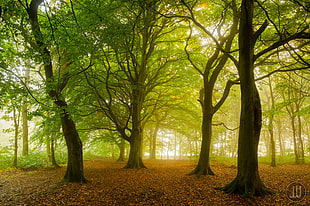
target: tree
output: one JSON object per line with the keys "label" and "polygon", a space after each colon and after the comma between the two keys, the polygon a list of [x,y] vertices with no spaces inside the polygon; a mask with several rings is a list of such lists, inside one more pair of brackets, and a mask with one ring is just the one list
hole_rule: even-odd
{"label": "tree", "polygon": [[[22,121],[23,139],[23,143],[22,154],[23,156],[27,156],[29,151],[29,143],[28,145],[29,138],[28,119],[28,105],[27,98],[26,96],[23,100],[22,107]],[[26,86],[28,86],[27,82],[29,78],[30,74],[30,70],[28,69],[26,69],[25,72],[25,80]]]}
{"label": "tree", "polygon": [[[145,127],[149,138],[145,145],[149,145],[150,154],[150,158],[156,158],[156,152],[164,149],[156,146],[162,145],[163,148],[169,144],[171,149],[171,142],[174,149],[175,158],[178,154],[181,158],[182,156],[183,147],[189,146],[182,144],[182,138],[191,138],[198,142],[200,138],[200,134],[196,136],[196,131],[199,130],[199,125],[201,124],[200,105],[196,99],[199,93],[198,87],[199,88],[201,77],[193,70],[189,68],[185,68],[180,71],[177,78],[173,80],[156,90],[156,92],[160,94],[158,97],[154,96],[152,101],[155,106],[154,111],[151,116]],[[163,137],[166,134],[170,134],[164,138],[167,141],[163,141]],[[176,142],[178,138],[179,142]]]}
{"label": "tree", "polygon": [[13,146],[13,158],[12,165],[17,168],[18,162],[18,151],[19,143],[18,145],[20,135],[21,111],[22,109],[21,104],[23,96],[23,92],[19,87],[20,85],[12,83],[9,84],[11,85],[5,89],[7,89],[6,94],[3,95],[2,98],[5,98],[5,104],[3,104],[3,106],[5,105],[6,107],[6,113],[8,114],[1,118],[4,118],[2,119],[11,120],[13,123],[13,127],[12,129],[8,129],[7,132],[14,131]]}
{"label": "tree", "polygon": [[[268,25],[268,21],[265,21],[255,32],[253,27],[254,0],[243,0],[241,6],[241,11],[239,31],[239,54],[238,71],[240,80],[241,96],[241,110],[239,136],[238,149],[238,172],[236,178],[231,183],[220,189],[229,193],[242,193],[244,197],[249,197],[251,198],[256,195],[263,195],[273,193],[265,187],[260,178],[258,170],[258,161],[257,154],[262,122],[262,115],[260,97],[255,83],[254,68],[254,64],[257,59],[265,54],[278,48],[297,38],[309,38],[309,34],[305,33],[305,30],[297,31],[292,35],[282,37],[279,32],[280,40],[276,41],[265,49],[262,50],[255,54],[255,45],[262,33],[264,32]],[[266,11],[262,5],[257,1],[262,10]]]}
{"label": "tree", "polygon": [[[9,14],[5,19],[8,28],[13,30],[16,29],[16,34],[21,34],[28,45],[26,47],[31,54],[32,51],[34,56],[33,60],[43,64],[45,89],[50,99],[52,99],[57,107],[61,120],[63,133],[66,141],[68,152],[68,160],[67,169],[63,179],[66,182],[85,182],[83,167],[83,161],[82,144],[74,122],[69,112],[67,103],[63,95],[63,91],[68,81],[68,73],[64,72],[65,73],[60,72],[61,69],[65,70],[70,64],[67,60],[65,55],[62,53],[62,57],[59,63],[60,63],[61,67],[57,76],[53,74],[57,68],[53,62],[53,57],[51,52],[52,48],[47,42],[45,32],[44,34],[40,20],[41,16],[39,16],[40,11],[39,7],[43,2],[43,0],[33,0],[30,2],[20,0],[6,5],[8,7],[7,11],[12,10],[16,21],[11,20]],[[14,14],[18,12],[18,16]],[[52,27],[51,29],[51,33],[53,33]],[[16,22],[23,22],[19,24]],[[44,17],[48,17],[48,15]]]}
{"label": "tree", "polygon": [[[193,29],[191,24],[189,24],[190,30],[190,35],[186,42],[185,50],[187,58],[193,67],[203,78],[203,88],[201,89],[199,101],[201,103],[202,111],[202,127],[201,125],[202,141],[198,163],[195,169],[189,174],[206,175],[212,175],[214,174],[210,167],[210,150],[212,134],[212,120],[215,114],[223,104],[228,96],[230,89],[236,82],[228,80],[221,96],[216,102],[214,99],[214,92],[216,83],[221,72],[226,65],[232,52],[231,51],[235,37],[238,31],[238,9],[235,1],[227,2],[224,1],[220,9],[222,9],[222,18],[209,22],[211,28],[209,30],[198,21],[196,16],[200,16],[194,14],[194,7],[199,1],[195,1],[193,5],[190,5],[184,1],[182,1],[183,5],[187,8],[189,15],[186,17],[182,16],[182,18],[188,19],[194,23],[202,32],[210,38],[213,43],[207,44],[214,47],[214,49],[210,51],[210,49],[204,49],[204,55],[208,52],[208,58],[201,68],[199,65],[199,61],[195,60],[192,56],[194,56],[190,50],[189,40],[193,37]],[[232,12],[231,16],[229,16],[227,10],[231,10]],[[218,8],[214,6],[215,16]],[[214,30],[216,32],[211,32],[210,30]],[[217,26],[211,26],[212,24]]]}
{"label": "tree", "polygon": [[261,127],[262,115],[259,94],[255,84],[254,73],[254,56],[255,36],[260,35],[260,31],[256,31],[259,33],[254,33],[253,28],[253,20],[254,0],[242,0],[239,32],[239,60],[238,71],[240,79],[241,95],[241,110],[238,149],[238,170],[237,177],[228,185],[221,189],[229,193],[234,192],[243,193],[245,197],[252,197],[255,195],[261,195],[270,193],[261,181],[258,171],[258,164],[257,153]]}
{"label": "tree", "polygon": [[[179,57],[166,48],[171,45],[170,39],[175,28],[171,28],[173,22],[169,21],[159,14],[158,10],[165,10],[160,1],[153,0],[151,1],[129,1],[123,2],[114,1],[118,5],[111,4],[111,9],[107,11],[110,15],[106,18],[101,18],[107,14],[97,12],[101,19],[105,19],[104,23],[105,28],[100,30],[97,35],[103,47],[95,56],[101,57],[96,59],[96,68],[85,73],[85,78],[92,92],[96,98],[94,106],[99,108],[113,123],[116,129],[125,140],[129,142],[130,146],[129,158],[125,168],[145,168],[142,158],[142,145],[144,125],[152,114],[156,107],[153,100],[158,97],[159,92],[155,91],[156,88],[168,82],[176,76],[178,67],[172,64]],[[122,14],[118,15],[120,10],[122,10]]]}
{"label": "tree", "polygon": [[[294,147],[295,163],[297,164],[305,162],[304,153],[304,141],[302,135],[302,118],[300,113],[302,109],[302,105],[304,104],[307,93],[305,92],[309,87],[307,79],[304,79],[304,75],[300,72],[295,72],[296,75],[290,74],[282,75],[282,86],[280,82],[279,85],[283,88],[287,88],[280,91],[283,99],[282,106],[284,106],[290,118]],[[283,85],[284,83],[285,81],[285,85]]]}
{"label": "tree", "polygon": [[155,120],[155,125],[153,124],[150,125],[149,134],[150,132],[149,137],[150,141],[149,142],[150,154],[149,158],[152,159],[156,159],[156,155],[157,139],[158,134],[160,127],[160,123],[161,125],[162,121],[166,119],[167,115],[166,113],[160,115],[157,113],[156,112],[153,116],[155,117],[154,122]]}
{"label": "tree", "polygon": [[267,115],[267,127],[270,139],[270,145],[269,145],[271,153],[271,166],[274,167],[276,166],[276,146],[274,134],[274,125],[275,107],[275,98],[273,92],[273,87],[271,79],[271,77],[268,77],[268,84],[270,96],[266,97],[268,98],[268,110],[266,111]]}

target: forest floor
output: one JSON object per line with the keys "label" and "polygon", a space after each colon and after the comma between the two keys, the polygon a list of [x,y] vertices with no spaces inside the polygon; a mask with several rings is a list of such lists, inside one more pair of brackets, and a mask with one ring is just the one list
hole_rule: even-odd
{"label": "forest floor", "polygon": [[[212,162],[212,168],[216,175],[214,176],[203,176],[198,179],[196,176],[188,176],[187,173],[194,169],[195,163],[191,161],[155,160],[145,160],[145,164],[149,169],[121,169],[126,163],[113,160],[98,159],[85,161],[85,176],[89,181],[84,184],[71,183],[65,184],[59,182],[64,174],[66,168],[52,169],[16,170],[0,172],[0,205],[88,205],[92,206],[103,205],[214,205],[310,205],[310,165],[293,165],[287,164],[278,166],[273,168],[265,164],[260,164],[259,168],[261,178],[267,187],[276,192],[275,194],[261,197],[256,197],[254,201],[244,198],[240,195],[236,194],[226,194],[213,188],[219,186],[223,186],[231,182],[236,175],[237,170],[233,166],[218,162]],[[292,191],[287,191],[288,185],[293,182],[300,182],[306,187],[308,193],[302,201],[298,202],[294,202],[288,199],[287,194],[290,196]]]}

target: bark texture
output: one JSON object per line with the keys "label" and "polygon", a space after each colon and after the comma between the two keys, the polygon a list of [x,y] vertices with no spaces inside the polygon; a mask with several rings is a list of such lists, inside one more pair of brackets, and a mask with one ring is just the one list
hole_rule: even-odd
{"label": "bark texture", "polygon": [[214,173],[211,169],[210,164],[210,151],[212,132],[212,116],[213,118],[211,101],[210,101],[206,98],[205,97],[203,109],[202,132],[202,138],[201,149],[197,166],[196,167],[189,175],[191,175],[196,174],[198,177],[202,175],[214,175]]}
{"label": "bark texture", "polygon": [[70,119],[69,115],[66,113],[62,115],[61,120],[63,132],[65,137],[67,148],[68,154],[67,152],[68,157],[67,164],[67,169],[62,181],[65,182],[86,182],[86,179],[84,178],[83,165],[83,154],[82,143],[77,132],[74,122]]}
{"label": "bark texture", "polygon": [[146,168],[142,160],[142,138],[143,130],[141,122],[141,118],[142,104],[144,100],[143,89],[138,86],[137,85],[137,89],[133,89],[133,95],[132,116],[132,129],[130,141],[130,149],[128,162],[124,168]]}
{"label": "bark texture", "polygon": [[84,182],[87,180],[84,178],[83,167],[83,162],[82,143],[76,129],[75,124],[66,111],[67,107],[67,103],[62,95],[62,91],[66,85],[67,79],[61,79],[63,83],[60,88],[56,88],[53,84],[54,81],[52,57],[47,45],[45,44],[38,19],[38,9],[39,5],[44,1],[42,0],[32,0],[30,4],[27,8],[27,12],[28,14],[31,26],[32,32],[35,42],[31,42],[32,47],[41,55],[43,64],[44,65],[46,90],[48,94],[53,100],[56,105],[61,113],[61,118],[62,128],[66,143],[68,152],[67,170],[63,179],[64,182]]}
{"label": "bark texture", "polygon": [[258,170],[258,160],[257,153],[262,121],[262,114],[259,94],[254,79],[254,47],[256,35],[253,30],[252,22],[253,18],[254,0],[242,0],[239,36],[239,65],[238,70],[240,79],[241,97],[241,110],[238,149],[238,172],[236,178],[231,183],[220,189],[229,193],[241,193],[245,197],[253,198],[256,194],[258,196],[271,193],[272,192],[265,187],[260,178]]}
{"label": "bark texture", "polygon": [[[227,34],[218,39],[209,31],[202,25],[197,21],[193,14],[193,12],[187,4],[183,1],[182,1],[185,6],[190,10],[191,14],[191,19],[195,25],[199,27],[203,32],[213,39],[216,44],[216,48],[206,63],[205,67],[203,69],[199,69],[192,60],[189,52],[185,49],[188,59],[192,64],[197,71],[203,76],[203,88],[200,92],[200,96],[199,101],[202,107],[202,141],[200,154],[198,163],[195,169],[190,173],[190,175],[196,174],[197,176],[204,175],[214,175],[214,174],[210,167],[210,152],[212,133],[212,120],[214,115],[219,109],[223,104],[228,96],[231,86],[234,84],[233,81],[228,81],[226,85],[223,93],[220,99],[213,105],[214,101],[213,94],[215,85],[220,73],[225,66],[227,61],[229,58],[229,52],[231,48],[233,41],[238,31],[238,13],[235,0],[234,0],[227,6],[232,9],[233,13],[233,18],[232,23]],[[221,25],[217,27],[224,26]]]}

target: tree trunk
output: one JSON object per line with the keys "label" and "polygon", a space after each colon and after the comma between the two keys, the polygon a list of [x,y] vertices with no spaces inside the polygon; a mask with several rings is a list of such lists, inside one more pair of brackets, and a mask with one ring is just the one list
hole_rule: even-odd
{"label": "tree trunk", "polygon": [[261,112],[261,108],[258,91],[252,82],[252,91],[245,89],[241,89],[242,93],[242,99],[240,123],[239,137],[238,150],[238,170],[237,177],[229,184],[221,189],[226,192],[231,193],[240,193],[244,195],[244,197],[248,197],[252,198],[253,196],[258,195],[258,196],[272,193],[264,185],[261,180],[259,176],[258,167],[258,160],[257,155],[259,139],[261,127],[261,120],[262,115]]}
{"label": "tree trunk", "polygon": [[274,116],[273,111],[275,107],[275,105],[273,93],[271,81],[270,76],[268,80],[269,86],[270,96],[271,102],[270,109],[272,110],[269,116],[268,128],[269,133],[270,137],[270,142],[271,160],[271,166],[274,167],[276,166],[276,150],[275,146],[274,129]]}
{"label": "tree trunk", "polygon": [[[53,73],[53,67],[52,56],[48,48],[48,46],[44,41],[40,26],[38,19],[38,9],[43,0],[32,0],[26,10],[28,14],[30,21],[33,36],[36,44],[31,44],[36,51],[41,54],[45,75],[45,81],[46,89],[47,93],[54,102],[62,112],[61,117],[62,128],[66,143],[67,146],[68,156],[67,170],[63,179],[64,182],[84,182],[87,180],[84,178],[83,167],[83,160],[82,143],[79,136],[74,123],[72,119],[69,117],[69,113],[66,112],[67,104],[62,95],[62,91],[66,85],[67,81],[64,79],[57,79],[61,82],[64,81],[60,88],[54,88],[58,84],[53,84],[55,80]],[[66,62],[62,66],[66,67]],[[27,40],[27,37],[24,38]]]}
{"label": "tree trunk", "polygon": [[278,137],[279,144],[280,150],[280,154],[282,158],[285,156],[285,147],[284,143],[282,139],[282,132],[281,128],[282,130],[282,125],[280,121],[277,123]]}
{"label": "tree trunk", "polygon": [[75,125],[73,121],[69,116],[68,113],[64,113],[61,117],[62,128],[65,138],[67,146],[68,156],[67,165],[67,169],[65,175],[62,180],[64,182],[86,182],[86,179],[84,178],[83,167],[83,160],[82,143],[76,129]]}
{"label": "tree trunk", "polygon": [[245,197],[253,198],[256,195],[262,195],[272,193],[264,185],[260,178],[258,170],[258,160],[257,153],[262,121],[262,114],[259,94],[254,81],[254,47],[255,41],[253,27],[252,23],[253,19],[254,0],[242,0],[241,11],[239,35],[239,61],[238,70],[240,79],[241,95],[241,110],[238,149],[238,172],[236,178],[231,183],[220,189],[229,193],[241,193]]}
{"label": "tree trunk", "polygon": [[274,138],[273,131],[269,131],[270,135],[270,141],[271,157],[271,166],[274,167],[276,166],[276,158],[275,143]]}
{"label": "tree trunk", "polygon": [[[210,150],[211,146],[212,130],[212,119],[214,115],[222,105],[225,101],[228,96],[230,89],[233,84],[233,81],[228,81],[226,85],[223,93],[221,97],[213,107],[213,90],[219,75],[225,66],[228,59],[228,54],[221,50],[230,51],[235,36],[238,32],[238,20],[237,9],[235,1],[231,1],[228,7],[232,9],[233,16],[232,23],[229,33],[224,38],[223,36],[219,38],[216,44],[216,48],[213,53],[209,58],[203,70],[200,71],[203,78],[203,87],[200,91],[200,97],[198,101],[201,103],[202,109],[202,137],[201,150],[199,158],[198,164],[194,170],[189,174],[206,175],[214,175],[214,174],[210,167],[209,160]],[[193,18],[193,22],[205,32],[209,36],[211,35],[204,27]],[[223,26],[220,22],[221,25],[217,25],[219,30]],[[189,54],[187,53],[189,61],[191,62],[193,61],[189,58]]]}
{"label": "tree trunk", "polygon": [[[29,152],[29,146],[28,142],[29,137],[28,124],[28,108],[27,97],[25,97],[24,99],[23,97],[22,114],[22,119],[23,139],[23,143],[22,154],[23,156],[27,156]],[[25,71],[25,76],[26,80],[25,81],[26,85],[28,85],[28,80],[30,75],[30,71],[31,70],[27,69]]]}
{"label": "tree trunk", "polygon": [[174,135],[174,159],[178,158],[177,157],[177,137],[175,133]]}
{"label": "tree trunk", "polygon": [[[303,141],[304,143],[302,136],[302,125],[301,118],[298,114],[297,118],[298,122],[298,140],[300,148],[300,163],[305,163],[304,152],[304,145]],[[299,106],[298,104],[297,108],[297,112],[299,112],[300,111]]]}
{"label": "tree trunk", "polygon": [[56,133],[52,132],[50,136],[47,137],[46,142],[47,155],[48,155],[49,162],[53,167],[57,168],[61,167],[57,164],[55,157],[55,147],[54,143],[55,141],[52,136],[53,135]]}
{"label": "tree trunk", "polygon": [[[182,145],[183,147],[182,142],[183,144],[182,140],[182,136],[180,135],[178,135],[179,141],[179,153],[180,159],[183,159],[183,154]],[[186,155],[185,156],[186,158]]]}
{"label": "tree trunk", "polygon": [[19,126],[19,118],[20,112],[17,113],[16,108],[17,107],[13,106],[13,112],[14,128],[14,147],[13,164],[11,164],[15,167],[17,166],[18,156],[18,142]]}
{"label": "tree trunk", "polygon": [[122,143],[118,144],[119,148],[120,151],[118,160],[116,161],[124,161],[125,159],[125,142],[123,138],[121,138],[121,142]]}
{"label": "tree trunk", "polygon": [[14,143],[14,149],[13,162],[12,166],[16,167],[17,166],[18,156],[18,128],[17,131],[15,127]]}
{"label": "tree trunk", "polygon": [[53,167],[57,168],[61,167],[57,164],[55,156],[55,141],[52,137],[50,147],[50,160]]}
{"label": "tree trunk", "polygon": [[51,142],[50,137],[47,137],[46,140],[46,150],[49,161],[51,162]]}
{"label": "tree trunk", "polygon": [[28,114],[28,106],[26,102],[28,100],[25,98],[23,99],[22,112],[22,120],[23,140],[22,154],[23,156],[27,156],[29,151],[28,136],[29,136],[28,127],[28,122],[27,118]]}
{"label": "tree trunk", "polygon": [[214,174],[210,167],[210,160],[209,155],[210,157],[210,152],[212,133],[212,121],[214,112],[212,103],[213,103],[212,99],[212,95],[214,84],[210,82],[209,82],[208,78],[207,71],[205,71],[204,76],[204,90],[203,88],[201,92],[205,93],[200,97],[200,102],[202,102],[202,127],[201,125],[202,133],[202,138],[201,149],[197,166],[196,167],[189,175],[191,175],[195,174],[199,177],[201,175],[214,175]]}
{"label": "tree trunk", "polygon": [[142,143],[142,139],[140,135],[136,135],[130,143],[130,147],[129,158],[127,163],[125,167],[123,168],[146,168],[142,160],[142,156],[141,151],[142,153],[141,147]]}
{"label": "tree trunk", "polygon": [[295,164],[299,164],[300,163],[299,160],[299,153],[297,140],[296,135],[295,119],[295,115],[293,113],[291,117],[291,121],[293,136],[294,152],[295,160]]}
{"label": "tree trunk", "polygon": [[133,89],[133,93],[132,114],[132,128],[130,146],[130,150],[128,162],[124,168],[146,168],[142,160],[142,132],[141,119],[142,101],[143,103],[142,96],[142,91],[143,89],[138,86],[139,84],[136,85],[137,88]]}
{"label": "tree trunk", "polygon": [[156,120],[156,124],[153,134],[151,134],[151,140],[150,155],[150,159],[154,159],[155,161],[156,157],[156,149],[157,139],[157,135],[159,128],[159,123],[160,123],[158,118],[156,118],[157,122]]}
{"label": "tree trunk", "polygon": [[202,175],[214,175],[213,171],[211,170],[209,161],[211,141],[212,131],[212,115],[208,114],[207,115],[205,111],[203,115],[202,130],[202,138],[201,149],[199,157],[198,163],[195,169],[191,172],[188,174],[191,175],[196,174],[198,177]]}

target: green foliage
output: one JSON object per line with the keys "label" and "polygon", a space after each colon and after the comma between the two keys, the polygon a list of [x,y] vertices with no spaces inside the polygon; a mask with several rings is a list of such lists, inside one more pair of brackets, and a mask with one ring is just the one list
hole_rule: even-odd
{"label": "green foliage", "polygon": [[[49,92],[53,89],[62,89],[61,84],[65,82],[66,86],[62,92],[68,103],[68,111],[76,122],[86,150],[85,157],[90,158],[94,155],[106,157],[117,156],[120,135],[101,130],[117,130],[116,123],[130,134],[133,90],[143,90],[141,119],[146,129],[153,128],[157,121],[155,114],[163,118],[160,127],[183,135],[183,146],[187,140],[199,140],[201,135],[199,131],[201,126],[201,106],[197,101],[202,84],[201,74],[192,69],[193,65],[185,60],[184,48],[186,40],[188,53],[199,70],[203,71],[206,63],[217,47],[210,37],[192,24],[192,37],[188,38],[190,30],[188,22],[180,17],[173,18],[173,15],[190,15],[179,1],[124,1],[120,0],[106,1],[95,0],[91,1],[45,1],[49,6],[40,10],[39,20],[43,35],[42,39],[51,53],[53,64],[54,79],[45,84],[41,55],[30,45],[34,43],[33,36],[29,29],[25,11],[21,3],[30,3],[30,1],[5,1],[0,4],[5,9],[0,24],[0,107],[6,113],[2,118],[11,121],[10,112],[14,107],[19,109],[24,97],[30,97],[20,80],[24,79],[22,69],[31,69],[31,80],[28,86],[33,95],[46,105],[29,102],[34,108],[28,117],[38,124],[31,139],[36,151],[44,148],[46,143],[52,139],[56,141],[56,160],[65,163],[64,142],[58,112],[53,106],[53,102],[44,93]],[[269,25],[259,38],[256,48],[256,52],[266,48],[273,43],[305,28],[309,22],[307,13],[291,1],[267,1],[255,10],[255,31],[259,28],[266,19],[266,12],[268,12]],[[204,1],[183,1],[190,3],[196,3],[194,13],[196,19],[212,32],[213,36],[223,38],[229,31],[233,16],[229,6],[231,1],[202,0]],[[264,111],[265,115],[275,115],[276,121],[282,121],[285,128],[289,128],[286,108],[301,100],[300,96],[287,98],[291,90],[308,95],[308,73],[301,74],[296,72],[296,76],[291,75],[292,84],[288,85],[287,77],[274,79],[276,103],[274,109]],[[298,60],[299,57],[309,57],[309,44],[297,38],[266,58],[260,56],[257,74],[266,74],[280,68],[297,68],[306,63]],[[231,128],[237,127],[240,96],[236,91],[228,98],[228,102],[214,118],[216,122],[223,123]],[[214,90],[214,99],[218,100],[222,95],[227,80],[238,78],[233,65],[230,61],[220,74]],[[46,166],[48,161],[45,152],[32,152],[28,157],[20,157],[19,165],[23,167],[39,167]],[[303,124],[307,126],[307,118],[310,113],[309,98],[305,97],[302,107],[293,114],[305,117]],[[12,157],[9,148],[1,148],[0,153],[1,166],[10,166]],[[237,57],[237,41],[233,40],[230,55]],[[213,157],[213,161],[222,161],[231,164],[236,160]],[[215,137],[227,129],[221,126],[213,132]],[[292,161],[291,156],[278,161],[287,162]],[[268,159],[260,158],[261,162],[268,162]],[[3,132],[13,132],[12,127]],[[298,83],[299,76],[305,79]],[[137,79],[145,80],[134,84]],[[283,130],[284,136],[290,132]],[[299,49],[292,50],[295,45]],[[287,137],[284,141],[292,141]],[[290,48],[290,53],[284,50]],[[46,85],[51,86],[45,90]],[[170,18],[164,18],[166,14]]]}
{"label": "green foliage", "polygon": [[[282,157],[280,156],[276,156],[276,161],[277,165],[290,164],[295,164],[295,158],[294,154],[289,154],[291,155],[286,155]],[[270,164],[271,160],[271,157],[266,156],[262,156],[258,158],[260,163],[266,164]],[[305,161],[306,163],[310,161],[310,157],[309,156],[305,156]]]}
{"label": "green foliage", "polygon": [[12,157],[10,156],[5,155],[1,154],[0,155],[0,169],[4,169],[8,168],[12,166]]}
{"label": "green foliage", "polygon": [[212,156],[210,158],[211,164],[215,164],[215,165],[219,164],[223,164],[230,167],[230,166],[235,165],[237,165],[237,158],[226,157]]}
{"label": "green foliage", "polygon": [[47,156],[45,153],[33,152],[32,152],[27,155],[28,156],[23,156],[19,157],[18,162],[18,166],[22,167],[23,168],[40,168],[47,165],[48,161]]}
{"label": "green foliage", "polygon": [[6,168],[11,166],[12,164],[12,160],[11,151],[9,147],[8,146],[2,147],[4,146],[0,146],[0,168]]}
{"label": "green foliage", "polygon": [[310,106],[307,106],[303,108],[298,112],[295,114],[302,116],[306,115],[310,115]]}
{"label": "green foliage", "polygon": [[[84,157],[89,158],[92,156],[98,156],[108,158],[112,158],[114,155],[114,158],[117,158],[119,154],[119,149],[117,145],[110,140],[106,139],[102,138],[97,138],[92,141],[90,145],[86,148],[85,147]],[[114,139],[113,141],[115,141]]]}
{"label": "green foliage", "polygon": [[[18,157],[18,163],[17,167],[26,168],[38,168],[47,167],[50,165],[49,162],[46,152],[32,151],[26,156],[22,156]],[[0,154],[0,168],[8,168],[12,166],[12,155],[10,150],[6,147],[1,147]],[[57,152],[56,155],[56,161],[61,165],[65,164],[65,163],[67,159],[66,154],[62,152]]]}

